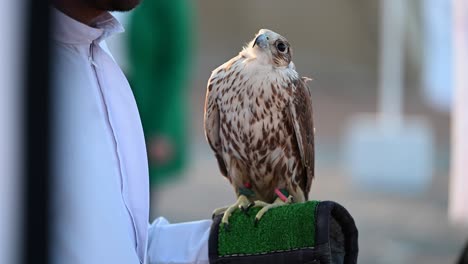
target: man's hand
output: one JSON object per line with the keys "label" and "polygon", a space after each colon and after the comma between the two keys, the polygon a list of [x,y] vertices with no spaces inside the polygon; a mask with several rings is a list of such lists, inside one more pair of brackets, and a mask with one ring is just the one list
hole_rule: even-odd
{"label": "man's hand", "polygon": [[164,165],[170,162],[174,157],[174,149],[173,145],[171,141],[168,137],[160,135],[156,135],[148,141],[148,151],[151,163],[159,165]]}

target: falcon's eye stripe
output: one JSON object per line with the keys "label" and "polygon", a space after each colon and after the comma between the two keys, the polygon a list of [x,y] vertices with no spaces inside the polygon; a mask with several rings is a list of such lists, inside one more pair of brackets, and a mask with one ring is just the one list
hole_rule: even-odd
{"label": "falcon's eye stripe", "polygon": [[277,45],[277,49],[281,52],[285,52],[287,48],[285,44],[283,42],[279,42]]}

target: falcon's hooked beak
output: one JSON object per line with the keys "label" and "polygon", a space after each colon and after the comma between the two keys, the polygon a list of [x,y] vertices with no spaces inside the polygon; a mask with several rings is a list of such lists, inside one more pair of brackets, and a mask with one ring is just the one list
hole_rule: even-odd
{"label": "falcon's hooked beak", "polygon": [[260,34],[262,35],[258,35],[254,42],[253,46],[252,47],[252,48],[256,46],[254,45],[258,45],[261,48],[263,49],[267,47],[268,45],[268,39],[266,35],[264,34]]}

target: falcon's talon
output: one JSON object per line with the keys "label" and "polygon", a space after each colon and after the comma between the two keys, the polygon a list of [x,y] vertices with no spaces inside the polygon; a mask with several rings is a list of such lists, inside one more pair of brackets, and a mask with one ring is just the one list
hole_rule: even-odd
{"label": "falcon's talon", "polygon": [[212,219],[218,215],[220,215],[224,213],[228,208],[229,207],[220,207],[222,208],[218,208],[213,211],[212,215]]}
{"label": "falcon's talon", "polygon": [[240,206],[240,210],[247,216],[249,216],[248,211],[250,207],[248,206],[246,207]]}
{"label": "falcon's talon", "polygon": [[229,221],[228,220],[231,215],[235,210],[239,208],[242,210],[242,208],[247,207],[247,206],[250,202],[246,196],[244,195],[239,195],[238,199],[237,199],[236,203],[226,208],[216,209],[214,213],[219,212],[224,210],[224,214],[222,218],[221,223],[226,224],[228,224]]}
{"label": "falcon's talon", "polygon": [[249,216],[248,212],[255,204],[254,202],[250,202],[247,206],[247,207],[240,206],[241,211],[246,215]]}
{"label": "falcon's talon", "polygon": [[278,197],[272,204],[270,204],[260,201],[255,201],[255,207],[264,207],[256,214],[255,219],[254,225],[257,226],[257,225],[260,220],[264,215],[267,211],[273,208],[281,206],[288,204],[290,204],[293,199],[293,196],[290,195],[287,200],[286,202],[285,202]]}
{"label": "falcon's talon", "polygon": [[225,232],[229,232],[230,230],[230,228],[229,223],[223,223],[223,227],[225,231]]}
{"label": "falcon's talon", "polygon": [[259,220],[256,216],[254,223],[254,227],[258,227],[258,224]]}

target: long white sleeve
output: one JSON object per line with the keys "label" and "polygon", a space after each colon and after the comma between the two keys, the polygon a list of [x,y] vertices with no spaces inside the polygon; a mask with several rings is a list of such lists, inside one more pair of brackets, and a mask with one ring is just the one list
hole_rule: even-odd
{"label": "long white sleeve", "polygon": [[147,264],[209,264],[208,251],[208,244],[210,229],[212,222],[211,220],[206,220],[174,224],[170,224],[165,218],[159,217],[150,226],[148,232]]}

